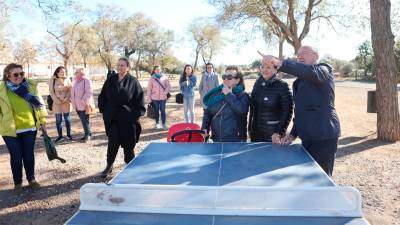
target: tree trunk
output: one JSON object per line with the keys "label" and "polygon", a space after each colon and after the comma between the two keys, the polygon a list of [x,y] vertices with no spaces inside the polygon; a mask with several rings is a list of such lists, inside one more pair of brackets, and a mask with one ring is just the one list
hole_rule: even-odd
{"label": "tree trunk", "polygon": [[194,68],[195,71],[197,67],[198,58],[199,54],[199,51],[196,51],[195,61],[194,65],[193,69]]}
{"label": "tree trunk", "polygon": [[206,60],[203,54],[202,57],[202,58],[204,65],[206,64]]}
{"label": "tree trunk", "polygon": [[30,70],[30,64],[28,60],[27,65],[28,69],[28,73],[27,75],[29,78]]}
{"label": "tree trunk", "polygon": [[67,77],[68,75],[68,64],[69,58],[65,56],[63,58],[63,62],[65,70],[65,73]]}
{"label": "tree trunk", "polygon": [[279,59],[283,60],[283,47],[285,39],[280,37],[279,40]]}
{"label": "tree trunk", "polygon": [[397,70],[394,54],[394,37],[390,25],[390,13],[391,11],[390,0],[370,0],[371,18],[372,45],[375,58],[376,77],[377,117],[377,133],[378,139],[393,142],[400,140],[400,117],[399,112],[396,74]]}
{"label": "tree trunk", "polygon": [[137,79],[138,78],[140,78],[139,69],[139,65],[141,57],[141,53],[139,51],[138,56],[138,58],[136,62],[135,71]]}
{"label": "tree trunk", "polygon": [[152,56],[152,67],[156,66],[155,65],[155,59],[156,55],[154,53]]}
{"label": "tree trunk", "polygon": [[298,49],[301,47],[302,43],[301,45],[301,40],[297,38],[296,37],[293,41],[293,45],[295,53],[296,56],[298,51]]}

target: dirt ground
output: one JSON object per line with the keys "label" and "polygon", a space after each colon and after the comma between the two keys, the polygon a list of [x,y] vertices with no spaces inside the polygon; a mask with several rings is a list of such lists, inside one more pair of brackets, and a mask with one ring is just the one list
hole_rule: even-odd
{"label": "dirt ground", "polygon": [[[400,225],[400,142],[390,143],[376,140],[376,114],[366,114],[367,92],[370,86],[358,85],[355,81],[352,85],[338,84],[336,90],[336,107],[341,120],[342,130],[333,176],[333,180],[339,185],[349,185],[358,189],[362,194],[364,215],[372,225]],[[76,141],[69,143],[64,142],[56,145],[59,155],[67,160],[66,165],[56,161],[48,161],[45,154],[41,138],[37,137],[36,148],[36,179],[43,187],[39,190],[34,192],[25,188],[21,194],[17,195],[12,192],[13,187],[11,171],[9,163],[9,154],[2,139],[0,142],[0,224],[8,225],[15,224],[63,224],[79,209],[79,189],[83,184],[91,182],[108,182],[99,178],[99,172],[105,168],[107,139],[100,114],[96,114],[91,119],[94,138],[91,142],[83,143]],[[154,129],[154,122],[144,117],[140,120],[144,129],[140,141],[135,150],[138,154],[149,142],[166,142],[166,132]],[[168,101],[167,107],[168,125],[183,121],[183,109],[181,105],[176,105],[172,98]],[[77,140],[84,134],[78,116],[73,111],[73,137]],[[126,166],[123,161],[123,154],[121,150],[117,157],[113,176]],[[48,130],[51,136],[56,137],[54,114],[50,114],[48,118]],[[200,123],[202,109],[197,97],[196,109],[197,115],[196,123]],[[246,88],[249,92],[255,80],[246,80]],[[47,84],[41,84],[40,89],[43,95],[47,95]],[[178,90],[176,80],[173,84],[173,96]],[[101,83],[95,83],[96,99]],[[27,185],[25,179],[23,185]]]}

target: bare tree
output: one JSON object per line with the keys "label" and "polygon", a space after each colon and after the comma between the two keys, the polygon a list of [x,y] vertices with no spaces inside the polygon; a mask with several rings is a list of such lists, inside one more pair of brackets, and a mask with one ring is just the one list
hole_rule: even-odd
{"label": "bare tree", "polygon": [[390,19],[391,9],[391,5],[390,0],[370,0],[371,23],[372,41],[372,46],[374,51],[377,82],[376,83],[377,109],[377,134],[379,139],[394,142],[400,140],[400,119],[398,102],[397,83],[397,71],[394,53],[394,36],[391,29]]}
{"label": "bare tree", "polygon": [[218,27],[202,20],[196,20],[191,24],[189,26],[189,30],[192,36],[195,47],[195,59],[194,68],[197,68],[199,54],[202,53],[204,63],[208,58],[209,62],[213,56],[220,50],[222,45],[222,41],[220,31]]}
{"label": "bare tree", "polygon": [[22,39],[19,43],[18,42],[14,51],[14,57],[15,61],[22,65],[27,66],[27,70],[29,74],[30,72],[30,65],[33,63],[38,62],[36,61],[37,53],[37,49],[30,41],[26,39]]}
{"label": "bare tree", "polygon": [[88,59],[96,53],[97,53],[97,48],[99,41],[95,31],[92,27],[86,26],[81,26],[80,28],[80,32],[82,40],[79,44],[78,47],[78,52],[79,52],[83,62],[84,67],[86,68],[88,63]]}
{"label": "bare tree", "polygon": [[211,62],[213,57],[218,54],[218,52],[222,49],[223,43],[221,36],[221,33],[217,26],[212,27],[212,24],[211,27],[205,31],[205,34],[208,40],[208,44],[204,45],[201,51],[203,62],[205,64],[209,62]]}
{"label": "bare tree", "polygon": [[97,19],[93,26],[94,30],[95,30],[99,40],[99,44],[97,50],[97,51],[108,70],[112,70],[112,64],[116,57],[116,52],[118,44],[118,33],[122,31],[118,29],[121,22],[121,18],[113,12],[123,12],[123,10],[116,6],[99,5],[96,13]]}
{"label": "bare tree", "polygon": [[120,25],[121,32],[119,32],[118,37],[120,43],[120,47],[123,49],[125,57],[128,58],[133,54],[136,53],[136,59],[135,68],[136,76],[139,77],[139,69],[140,65],[143,55],[146,51],[149,46],[149,40],[152,36],[154,32],[157,32],[157,28],[156,24],[152,19],[148,18],[142,13],[136,13],[123,21]]}
{"label": "bare tree", "polygon": [[82,36],[81,35],[79,25],[82,21],[82,19],[74,24],[70,25],[66,25],[60,34],[56,34],[50,31],[47,31],[50,35],[54,37],[57,42],[56,47],[57,52],[58,52],[63,59],[63,63],[65,68],[66,68],[66,72],[68,75],[68,67],[71,56],[73,55],[79,45],[83,40]]}
{"label": "bare tree", "polygon": [[153,31],[149,37],[146,51],[147,53],[150,57],[151,63],[150,65],[154,66],[156,63],[156,57],[159,56],[164,56],[169,48],[171,47],[174,39],[174,36],[173,31],[170,30],[164,31],[160,28],[158,28]]}
{"label": "bare tree", "polygon": [[301,45],[302,40],[309,34],[311,22],[323,19],[329,24],[333,25],[332,19],[336,16],[332,14],[327,14],[325,9],[329,7],[328,2],[321,0],[311,0],[303,1],[287,0],[283,1],[277,0],[241,0],[237,1],[225,0],[209,0],[210,4],[216,6],[220,11],[219,19],[224,22],[235,21],[242,23],[248,19],[257,18],[260,22],[264,23],[271,28],[270,30],[279,38],[284,37],[287,43],[293,46],[295,52],[296,54]]}

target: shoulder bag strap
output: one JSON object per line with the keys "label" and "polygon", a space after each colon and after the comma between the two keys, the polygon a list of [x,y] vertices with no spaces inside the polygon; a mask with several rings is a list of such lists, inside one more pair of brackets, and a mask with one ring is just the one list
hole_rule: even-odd
{"label": "shoulder bag strap", "polygon": [[226,105],[228,103],[225,102],[217,112],[212,118],[211,120],[215,120],[213,119],[215,118],[221,113],[223,109]]}
{"label": "shoulder bag strap", "polygon": [[155,79],[156,82],[165,90],[166,89],[157,78],[152,78]]}

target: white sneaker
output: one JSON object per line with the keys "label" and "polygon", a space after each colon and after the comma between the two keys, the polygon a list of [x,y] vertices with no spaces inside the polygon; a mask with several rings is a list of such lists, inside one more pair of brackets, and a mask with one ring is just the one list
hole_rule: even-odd
{"label": "white sneaker", "polygon": [[158,123],[157,122],[156,127],[157,129],[161,129],[161,125]]}

